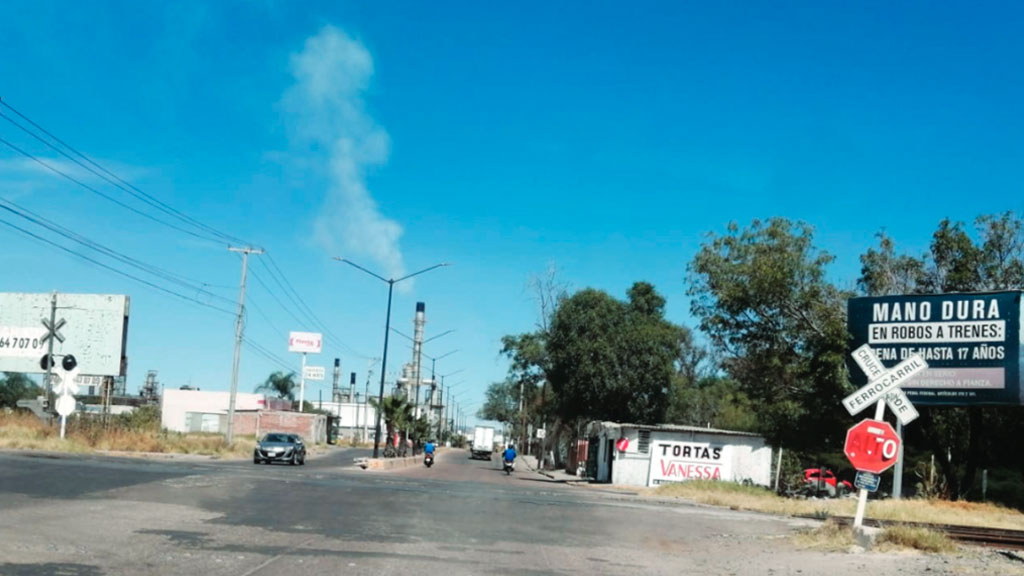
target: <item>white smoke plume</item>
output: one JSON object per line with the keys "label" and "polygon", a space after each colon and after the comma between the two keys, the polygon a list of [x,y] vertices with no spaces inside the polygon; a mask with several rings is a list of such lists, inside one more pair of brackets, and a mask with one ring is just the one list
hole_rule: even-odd
{"label": "white smoke plume", "polygon": [[398,223],[382,215],[366,184],[366,171],[369,167],[386,164],[390,145],[388,133],[366,112],[363,98],[373,74],[373,60],[365,46],[339,29],[328,25],[306,41],[302,50],[291,56],[290,71],[296,81],[283,96],[282,104],[293,147],[315,156],[317,164],[323,161],[329,186],[315,223],[316,238],[330,250],[354,260],[365,257],[373,261],[365,265],[379,268],[382,275],[394,278],[404,274],[404,263],[399,243],[403,230]]}

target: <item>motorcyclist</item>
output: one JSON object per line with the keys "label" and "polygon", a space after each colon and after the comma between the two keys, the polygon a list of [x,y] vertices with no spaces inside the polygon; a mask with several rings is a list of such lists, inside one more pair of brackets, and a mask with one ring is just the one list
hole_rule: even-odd
{"label": "motorcyclist", "polygon": [[424,454],[433,457],[436,447],[435,443],[431,440],[428,440],[424,446]]}
{"label": "motorcyclist", "polygon": [[507,448],[503,453],[503,461],[507,463],[514,463],[517,454],[515,449],[513,445],[509,444]]}

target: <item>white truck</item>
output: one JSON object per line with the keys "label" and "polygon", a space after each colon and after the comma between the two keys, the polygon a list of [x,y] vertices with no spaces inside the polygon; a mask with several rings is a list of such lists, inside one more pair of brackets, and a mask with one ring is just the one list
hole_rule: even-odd
{"label": "white truck", "polygon": [[486,459],[490,461],[494,446],[494,427],[476,426],[474,432],[473,442],[471,448],[471,457],[474,459]]}

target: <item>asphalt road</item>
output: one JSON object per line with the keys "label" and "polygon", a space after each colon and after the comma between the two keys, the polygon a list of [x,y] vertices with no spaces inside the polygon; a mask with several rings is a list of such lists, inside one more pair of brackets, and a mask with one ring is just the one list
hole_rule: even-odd
{"label": "asphalt road", "polygon": [[[521,468],[510,477],[501,472],[498,462],[472,461],[462,451],[442,453],[431,470],[420,466],[389,472],[368,472],[352,467],[352,459],[367,452],[338,449],[301,467],[254,465],[249,462],[120,459],[89,456],[52,456],[0,453],[0,572],[1,576],[194,575],[444,574],[704,574],[743,575],[823,573],[831,575],[942,574],[964,573],[964,562],[919,555],[823,553],[796,548],[790,536],[809,522],[677,503],[667,504],[622,494],[566,485]],[[987,573],[1008,573],[1000,565]]]}

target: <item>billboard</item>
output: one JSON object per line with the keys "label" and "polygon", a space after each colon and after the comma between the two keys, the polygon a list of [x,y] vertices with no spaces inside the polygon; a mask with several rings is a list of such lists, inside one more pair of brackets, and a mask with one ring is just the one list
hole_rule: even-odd
{"label": "billboard", "polygon": [[[1021,295],[1020,291],[983,293],[961,293],[853,298],[848,301],[848,329],[852,337],[851,348],[867,343],[888,368],[917,353],[928,363],[928,368],[901,386],[914,405],[1019,405],[1023,403],[1021,380]],[[850,366],[851,378],[857,386],[867,383],[866,375],[855,366]]]}
{"label": "billboard", "polygon": [[651,449],[651,459],[647,485],[652,487],[667,483],[678,482],[697,479],[732,481],[732,458],[729,446],[702,442],[657,441]]}
{"label": "billboard", "polygon": [[[54,320],[56,336],[53,340],[54,354],[73,354],[77,360],[80,374],[92,376],[123,376],[126,363],[126,346],[130,297],[123,295],[69,294],[57,293]],[[31,373],[45,373],[39,362],[48,350],[49,326],[53,293],[0,293],[0,371]]]}
{"label": "billboard", "polygon": [[293,352],[317,354],[321,353],[322,347],[322,334],[318,333],[298,332],[290,332],[289,337],[289,352]]}

